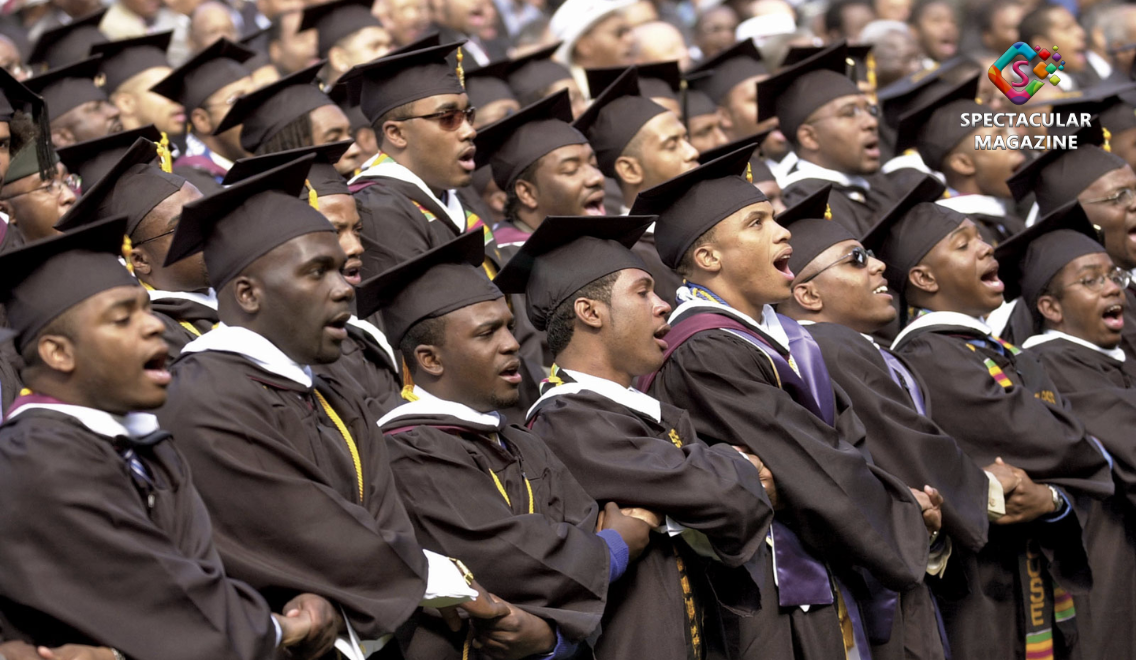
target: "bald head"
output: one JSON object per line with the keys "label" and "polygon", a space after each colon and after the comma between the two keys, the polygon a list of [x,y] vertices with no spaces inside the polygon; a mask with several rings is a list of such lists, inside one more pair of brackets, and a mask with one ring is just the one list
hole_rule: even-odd
{"label": "bald head", "polygon": [[636,58],[636,63],[643,64],[678,60],[681,69],[686,70],[690,65],[690,58],[687,46],[681,32],[676,28],[668,23],[660,21],[652,21],[635,27],[634,31],[639,48]]}
{"label": "bald head", "polygon": [[211,0],[202,4],[195,9],[191,17],[189,36],[190,47],[194,53],[200,52],[211,45],[222,37],[227,38],[232,41],[237,41],[239,37],[233,18],[231,9],[226,5],[215,0]]}

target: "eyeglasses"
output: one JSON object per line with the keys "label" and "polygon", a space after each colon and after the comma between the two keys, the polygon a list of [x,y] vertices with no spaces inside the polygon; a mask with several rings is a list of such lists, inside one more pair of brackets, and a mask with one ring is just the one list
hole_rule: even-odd
{"label": "eyeglasses", "polygon": [[1107,203],[1111,205],[1116,205],[1128,207],[1136,197],[1136,189],[1129,187],[1118,189],[1115,193],[1108,197],[1091,200],[1086,200],[1086,203],[1094,204],[1101,203]]}
{"label": "eyeglasses", "polygon": [[830,119],[859,119],[865,116],[879,117],[879,107],[874,104],[854,104],[843,107],[832,115],[817,118],[813,120],[815,122]]}
{"label": "eyeglasses", "polygon": [[1093,292],[1099,292],[1104,288],[1106,281],[1111,281],[1118,285],[1119,288],[1123,289],[1127,288],[1131,280],[1131,275],[1128,271],[1118,268],[1114,268],[1106,273],[1098,275],[1094,277],[1087,277],[1076,281],[1072,284],[1078,284]]}
{"label": "eyeglasses", "polygon": [[450,132],[457,130],[462,124],[463,120],[467,122],[472,126],[476,117],[476,108],[472,106],[463,110],[459,109],[452,109],[421,116],[408,117],[399,119],[394,119],[391,121],[407,121],[415,119],[424,119],[437,121],[441,129],[445,131]]}
{"label": "eyeglasses", "polygon": [[4,197],[0,197],[0,201],[5,201],[13,199],[17,197],[34,193],[46,190],[52,195],[57,196],[62,192],[64,185],[74,193],[78,193],[81,183],[79,177],[73,174],[69,175],[55,178],[45,185],[22,193],[18,193]]}
{"label": "eyeglasses", "polygon": [[132,247],[138,247],[140,246],[176,232],[176,226],[175,228],[157,235],[144,239],[140,241],[132,241]]}
{"label": "eyeglasses", "polygon": [[812,275],[796,284],[804,284],[814,279],[827,270],[844,262],[848,262],[859,270],[868,267],[869,259],[875,256],[873,251],[864,249],[863,247],[858,246],[853,248],[850,252],[832,263],[826,266]]}

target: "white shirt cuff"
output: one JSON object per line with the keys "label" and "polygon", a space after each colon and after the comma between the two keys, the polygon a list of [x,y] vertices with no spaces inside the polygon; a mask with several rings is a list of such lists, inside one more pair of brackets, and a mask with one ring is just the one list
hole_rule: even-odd
{"label": "white shirt cuff", "polygon": [[984,471],[987,476],[989,481],[988,492],[988,502],[987,511],[989,520],[994,521],[1005,515],[1005,495],[1001,484],[997,478],[990,472]]}

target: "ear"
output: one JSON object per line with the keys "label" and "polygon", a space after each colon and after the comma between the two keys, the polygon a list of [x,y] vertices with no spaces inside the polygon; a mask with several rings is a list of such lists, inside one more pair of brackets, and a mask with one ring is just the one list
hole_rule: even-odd
{"label": "ear", "polygon": [[574,303],[574,308],[577,321],[592,329],[598,330],[603,327],[603,321],[599,309],[599,302],[586,298],[577,298]]}
{"label": "ear", "polygon": [[973,157],[967,152],[957,152],[949,155],[944,164],[944,170],[952,170],[960,176],[969,177],[974,176],[976,169]]}
{"label": "ear", "polygon": [[413,359],[417,361],[420,370],[436,378],[441,377],[444,373],[443,359],[441,354],[437,347],[423,344],[418,346],[414,350]]}
{"label": "ear", "polygon": [[130,255],[130,260],[133,270],[136,275],[150,275],[153,271],[149,255],[142,248],[132,248]]}
{"label": "ear", "polygon": [[812,151],[817,151],[820,147],[818,137],[814,126],[806,123],[799,126],[797,130],[797,139],[801,149]]}
{"label": "ear", "polygon": [[258,314],[262,301],[263,292],[258,282],[254,279],[246,275],[242,275],[233,280],[229,285],[233,288],[234,297],[237,303],[243,312],[250,315]]}
{"label": "ear", "polygon": [[518,179],[514,184],[517,197],[521,204],[528,210],[534,210],[539,207],[539,203],[536,199],[537,189],[534,183],[526,180]]}
{"label": "ear", "polygon": [[60,335],[44,335],[39,338],[37,348],[40,358],[49,369],[67,374],[73,372],[75,368],[75,346],[70,338]]}
{"label": "ear", "polygon": [[823,302],[818,290],[813,282],[809,282],[793,287],[792,294],[797,305],[803,309],[815,313],[820,313],[823,309]]}
{"label": "ear", "polygon": [[909,271],[908,278],[909,284],[926,293],[933,294],[939,292],[939,285],[930,267],[920,264]]}
{"label": "ear", "polygon": [[190,123],[194,131],[200,135],[211,135],[215,128],[207,111],[202,108],[194,108],[189,114]]}
{"label": "ear", "polygon": [[630,186],[637,186],[643,182],[644,174],[642,166],[636,158],[621,156],[615,161],[615,172],[619,180]]}
{"label": "ear", "polygon": [[51,128],[51,137],[53,146],[57,149],[72,145],[76,143],[76,141],[73,134],[69,128]]}
{"label": "ear", "polygon": [[720,255],[715,247],[711,244],[707,243],[696,248],[692,256],[692,260],[695,266],[704,271],[712,273],[717,273],[721,271],[722,267]]}
{"label": "ear", "polygon": [[1063,312],[1060,301],[1052,295],[1042,295],[1037,302],[1037,308],[1047,322],[1053,326],[1060,326],[1063,322]]}
{"label": "ear", "polygon": [[383,142],[401,150],[406,148],[408,144],[408,138],[404,131],[405,122],[387,121],[382,126],[382,134]]}
{"label": "ear", "polygon": [[334,46],[329,49],[327,59],[331,70],[337,72],[343,72],[350,68],[347,63],[347,54],[345,50],[338,46]]}

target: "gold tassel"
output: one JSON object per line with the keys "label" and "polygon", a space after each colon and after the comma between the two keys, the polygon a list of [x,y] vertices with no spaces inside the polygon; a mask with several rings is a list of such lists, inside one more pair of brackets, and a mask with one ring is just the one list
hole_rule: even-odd
{"label": "gold tassel", "polygon": [[160,166],[162,171],[168,173],[172,173],[172,154],[169,145],[169,139],[166,133],[162,132],[160,141],[157,146],[157,154],[160,160]]}
{"label": "gold tassel", "polygon": [[1102,147],[1103,150],[1107,152],[1111,152],[1110,140],[1111,138],[1111,132],[1106,128],[1102,127],[1102,132],[1104,140]]}
{"label": "gold tassel", "polygon": [[823,218],[830,221],[832,220],[832,213],[830,205],[826,204],[826,210],[825,210]]}
{"label": "gold tassel", "polygon": [[132,247],[132,242],[129,236],[123,236],[122,255],[125,261],[126,268],[132,275],[134,271],[131,259]]}
{"label": "gold tassel", "polygon": [[314,209],[318,211],[319,209],[318,194],[308,179],[305,179],[305,184],[308,189],[308,201],[310,206]]}
{"label": "gold tassel", "polygon": [[461,47],[459,46],[456,52],[456,57],[457,63],[456,72],[462,87],[465,88],[464,68],[462,63],[464,55]]}
{"label": "gold tassel", "polygon": [[868,53],[865,59],[866,70],[866,78],[872,90],[877,90],[877,74],[876,61],[873,53]]}
{"label": "gold tassel", "polygon": [[747,161],[746,167],[746,171],[745,175],[747,182],[753,184],[753,177],[751,164]]}
{"label": "gold tassel", "polygon": [[411,402],[418,400],[418,396],[413,393],[414,383],[404,356],[402,363],[402,375],[404,385],[400,393],[401,398],[406,401]]}

